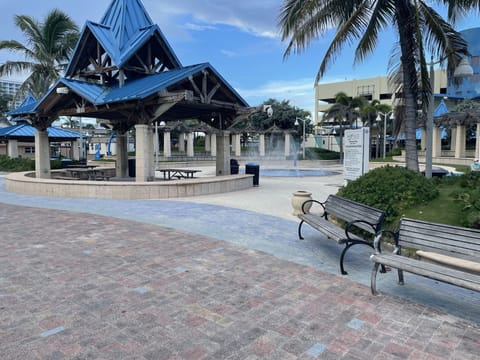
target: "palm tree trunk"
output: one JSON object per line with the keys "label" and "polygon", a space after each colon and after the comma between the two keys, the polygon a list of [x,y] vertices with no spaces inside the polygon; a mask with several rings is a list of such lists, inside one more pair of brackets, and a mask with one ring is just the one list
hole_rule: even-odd
{"label": "palm tree trunk", "polygon": [[411,35],[415,33],[410,21],[410,12],[408,7],[403,0],[397,0],[396,3],[399,38],[402,56],[401,60],[403,76],[403,93],[405,104],[405,135],[406,139],[405,143],[406,161],[407,168],[419,172],[418,161],[418,157],[416,141],[416,126],[417,104],[418,85],[417,81],[415,61],[415,51],[414,40]]}

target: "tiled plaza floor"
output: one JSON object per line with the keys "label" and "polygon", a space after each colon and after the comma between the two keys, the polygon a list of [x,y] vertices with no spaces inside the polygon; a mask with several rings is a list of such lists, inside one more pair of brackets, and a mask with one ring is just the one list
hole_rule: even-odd
{"label": "tiled plaza floor", "polygon": [[[0,202],[0,359],[236,359],[478,359],[480,352],[480,324],[431,307],[389,295],[371,296],[368,287],[351,279],[326,272],[314,267],[287,260],[238,244],[156,224],[70,211],[12,205]],[[132,213],[131,218],[141,215]]]}

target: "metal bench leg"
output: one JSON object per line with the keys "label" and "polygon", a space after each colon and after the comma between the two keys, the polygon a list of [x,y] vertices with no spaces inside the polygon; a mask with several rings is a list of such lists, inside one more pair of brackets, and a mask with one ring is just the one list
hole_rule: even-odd
{"label": "metal bench leg", "polygon": [[298,236],[300,240],[304,240],[304,238],[301,233],[301,229],[304,222],[303,220],[302,220],[299,225],[298,228]]}
{"label": "metal bench leg", "polygon": [[398,269],[398,284],[400,285],[404,285],[404,283],[403,270]]}
{"label": "metal bench leg", "polygon": [[340,270],[342,275],[346,275],[348,274],[344,269],[344,264],[343,266],[344,258],[345,254],[348,249],[352,246],[356,244],[355,242],[350,242],[352,243],[347,243],[341,254],[340,259]]}
{"label": "metal bench leg", "polygon": [[378,293],[376,289],[376,277],[380,263],[375,263],[372,270],[371,277],[371,291],[373,295],[377,295]]}

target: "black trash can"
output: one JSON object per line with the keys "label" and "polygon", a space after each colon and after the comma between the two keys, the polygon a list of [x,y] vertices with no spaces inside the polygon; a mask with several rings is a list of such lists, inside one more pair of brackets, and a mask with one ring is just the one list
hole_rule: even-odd
{"label": "black trash can", "polygon": [[73,163],[74,162],[70,159],[65,158],[61,159],[61,168],[65,168],[70,167]]}
{"label": "black trash can", "polygon": [[260,168],[259,164],[253,163],[247,163],[245,166],[245,174],[252,174],[254,175],[253,180],[253,186],[259,186],[259,174]]}
{"label": "black trash can", "polygon": [[230,159],[230,174],[239,174],[239,164],[237,160],[235,159]]}
{"label": "black trash can", "polygon": [[136,175],[136,159],[134,158],[130,158],[132,159],[128,159],[128,171],[129,177],[135,177]]}

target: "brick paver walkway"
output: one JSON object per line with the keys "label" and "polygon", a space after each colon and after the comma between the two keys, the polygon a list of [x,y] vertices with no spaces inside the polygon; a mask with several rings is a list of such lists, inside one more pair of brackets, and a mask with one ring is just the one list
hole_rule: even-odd
{"label": "brick paver walkway", "polygon": [[368,287],[339,276],[326,273],[312,267],[298,264],[238,245],[183,231],[115,218],[47,209],[39,209],[0,204],[0,359],[249,359],[478,359],[480,352],[480,325],[400,298],[385,295],[372,297]]}

